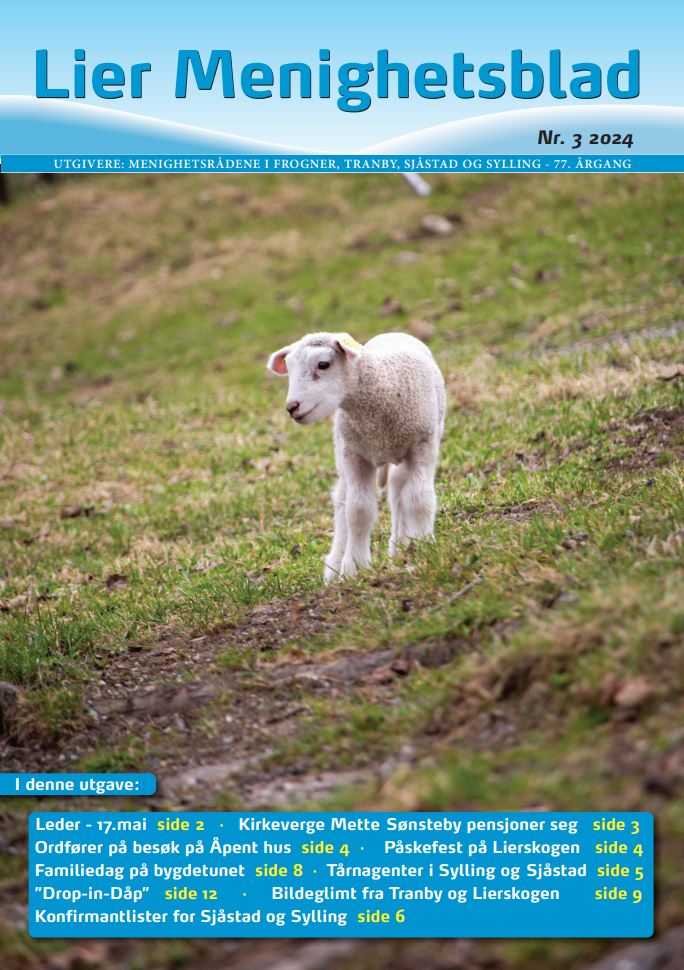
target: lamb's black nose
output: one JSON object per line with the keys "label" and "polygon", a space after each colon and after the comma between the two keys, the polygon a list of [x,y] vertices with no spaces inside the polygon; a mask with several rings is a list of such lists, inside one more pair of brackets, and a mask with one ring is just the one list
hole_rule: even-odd
{"label": "lamb's black nose", "polygon": [[299,408],[301,402],[295,401],[286,403],[286,408],[291,417],[294,415]]}

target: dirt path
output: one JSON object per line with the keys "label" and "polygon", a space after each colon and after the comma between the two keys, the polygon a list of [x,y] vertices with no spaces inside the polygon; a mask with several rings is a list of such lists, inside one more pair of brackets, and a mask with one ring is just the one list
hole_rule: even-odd
{"label": "dirt path", "polygon": [[[388,767],[370,761],[352,770],[333,763],[321,770],[312,770],[303,762],[280,767],[272,758],[279,742],[308,729],[311,704],[318,698],[358,696],[364,700],[387,701],[399,683],[418,667],[431,668],[448,664],[465,645],[459,641],[436,641],[368,652],[340,651],[305,654],[294,650],[280,653],[282,646],[295,636],[301,641],[333,629],[339,622],[339,595],[326,591],[306,597],[256,606],[224,631],[190,640],[178,639],[132,646],[127,653],[114,655],[85,693],[86,716],[62,745],[46,751],[43,745],[3,743],[6,769],[64,770],[65,761],[83,758],[101,748],[139,750],[148,769],[157,773],[159,790],[155,803],[203,808],[228,794],[245,807],[290,807],[324,798],[337,789],[372,778]],[[241,668],[226,670],[220,659],[228,652],[232,663],[242,662]],[[392,758],[392,767],[401,761],[401,752]]]}

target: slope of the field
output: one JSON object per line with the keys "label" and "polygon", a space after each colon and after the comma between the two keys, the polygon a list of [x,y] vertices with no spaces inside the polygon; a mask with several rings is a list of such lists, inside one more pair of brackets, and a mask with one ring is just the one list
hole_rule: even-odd
{"label": "slope of the field", "polygon": [[[84,177],[18,190],[0,214],[0,748],[4,769],[154,770],[160,778],[159,805],[201,808],[325,806],[406,809],[648,809],[658,816],[660,930],[683,921],[684,511],[684,180],[648,176],[434,177],[432,197],[417,199],[398,177]],[[375,535],[375,567],[357,580],[322,589],[322,560],[332,532],[328,492],[334,479],[330,425],[296,428],[284,413],[285,384],[266,376],[268,352],[312,329],[346,330],[362,341],[384,330],[408,330],[428,340],[448,380],[449,408],[438,476],[440,507],[435,543],[418,544],[400,563],[386,560],[387,510]],[[33,943],[17,928],[24,916],[23,805],[2,805],[1,924],[7,966],[113,966],[281,967],[317,967],[310,945],[244,944],[68,947]],[[364,968],[585,968],[610,944],[544,943],[330,945],[319,966]]]}

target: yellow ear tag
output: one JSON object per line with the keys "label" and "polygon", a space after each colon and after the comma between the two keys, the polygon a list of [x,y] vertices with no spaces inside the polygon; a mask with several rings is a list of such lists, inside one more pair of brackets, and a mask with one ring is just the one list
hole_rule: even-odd
{"label": "yellow ear tag", "polygon": [[357,352],[357,353],[363,350],[363,346],[357,341],[349,335],[343,335],[340,339],[340,343],[343,348],[351,350]]}

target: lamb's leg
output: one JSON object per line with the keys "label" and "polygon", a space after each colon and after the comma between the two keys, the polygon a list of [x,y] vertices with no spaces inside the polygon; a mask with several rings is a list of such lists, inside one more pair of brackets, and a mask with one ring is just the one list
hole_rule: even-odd
{"label": "lamb's leg", "polygon": [[370,538],[372,529],[377,513],[377,499],[375,489],[376,471],[374,466],[356,454],[348,454],[344,456],[345,465],[347,544],[341,567],[342,576],[356,576],[358,569],[368,566],[371,560]]}
{"label": "lamb's leg", "polygon": [[406,476],[396,499],[397,513],[397,531],[395,537],[395,544],[401,544],[413,539],[425,538],[433,534],[437,503],[434,482],[437,463],[439,441],[436,439],[414,447],[401,465],[405,466]]}
{"label": "lamb's leg", "polygon": [[346,483],[344,478],[341,474],[332,492],[334,508],[334,536],[331,550],[325,560],[324,580],[326,584],[341,576],[342,572],[342,562],[347,546],[348,534],[346,512]]}
{"label": "lamb's leg", "polygon": [[390,467],[388,483],[388,498],[391,514],[391,533],[389,545],[389,555],[393,557],[397,554],[403,541],[405,541],[405,525],[402,518],[402,511],[400,501],[401,492],[409,476],[409,468],[405,461],[398,465]]}

